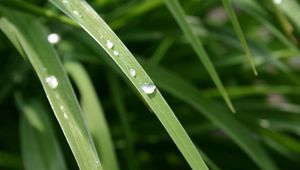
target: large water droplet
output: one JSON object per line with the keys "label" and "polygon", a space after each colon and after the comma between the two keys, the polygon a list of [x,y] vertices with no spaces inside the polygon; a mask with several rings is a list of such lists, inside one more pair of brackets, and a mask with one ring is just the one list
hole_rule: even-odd
{"label": "large water droplet", "polygon": [[53,76],[49,76],[45,78],[46,83],[48,84],[50,88],[54,89],[57,88],[58,84],[58,81],[56,77],[52,75]]}
{"label": "large water droplet", "polygon": [[156,88],[156,86],[152,83],[145,83],[141,86],[141,90],[142,89],[144,93],[149,94],[153,94],[155,92]]}
{"label": "large water droplet", "polygon": [[106,44],[107,48],[112,49],[114,45],[110,40],[107,40]]}
{"label": "large water droplet", "polygon": [[278,5],[282,3],[284,1],[282,0],[273,0],[273,3]]}
{"label": "large water droplet", "polygon": [[113,52],[115,56],[119,56],[119,52],[117,51],[115,51]]}
{"label": "large water droplet", "polygon": [[80,18],[84,17],[76,10],[75,11],[74,9],[73,14],[79,17]]}
{"label": "large water droplet", "polygon": [[131,76],[132,77],[136,77],[136,70],[132,68],[130,70],[129,68],[129,72]]}

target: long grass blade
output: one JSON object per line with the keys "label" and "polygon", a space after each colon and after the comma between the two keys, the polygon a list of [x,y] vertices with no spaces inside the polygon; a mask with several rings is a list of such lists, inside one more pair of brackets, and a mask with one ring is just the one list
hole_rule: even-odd
{"label": "long grass blade", "polygon": [[257,75],[257,71],[255,67],[254,60],[253,62],[253,57],[251,53],[245,37],[241,27],[238,20],[237,16],[236,16],[231,3],[230,0],[222,0],[225,8],[229,16],[235,31],[237,34],[243,48],[245,52],[247,59],[250,64],[255,75]]}
{"label": "long grass blade", "polygon": [[51,119],[49,118],[47,109],[44,108],[42,103],[35,99],[25,101],[24,97],[17,93],[16,98],[19,109],[22,112],[20,122],[21,141],[23,160],[25,169],[30,170],[66,170],[67,168],[57,139],[52,125],[51,124]]}
{"label": "long grass blade", "polygon": [[211,61],[200,40],[197,36],[193,31],[192,28],[186,19],[186,15],[178,0],[164,0],[165,3],[173,15],[179,25],[184,33],[186,37],[191,44],[193,48],[202,62],[209,74],[225,101],[228,106],[233,113],[235,113],[235,110],[229,97]]}
{"label": "long grass blade", "polygon": [[119,169],[118,163],[115,151],[113,144],[114,143],[110,134],[108,124],[106,120],[105,115],[99,100],[96,94],[97,94],[87,73],[83,66],[76,62],[66,62],[65,66],[68,73],[70,74],[79,90],[81,96],[81,100],[80,100],[86,121],[90,132],[92,136],[97,150],[101,160],[102,165],[104,169],[115,170]]}
{"label": "long grass blade", "polygon": [[199,153],[184,129],[178,120],[175,115],[149,77],[133,56],[121,41],[103,20],[87,3],[86,1],[76,0],[69,0],[65,1],[57,0],[49,0],[70,17],[78,23],[90,34],[115,62],[123,72],[123,76],[126,76],[145,101],[154,112],[169,134],[187,161],[192,168],[193,169],[207,169],[207,168]]}
{"label": "long grass blade", "polygon": [[252,159],[261,169],[268,170],[276,170],[277,168],[274,163],[265,151],[260,145],[254,138],[250,136],[251,132],[237,120],[233,115],[229,114],[221,107],[205,98],[201,97],[201,92],[196,88],[192,85],[173,74],[172,74],[165,70],[156,66],[154,66],[143,64],[144,68],[148,71],[151,76],[158,84],[161,88],[177,98],[187,103],[201,113],[218,126],[234,140]]}
{"label": "long grass blade", "polygon": [[31,63],[41,82],[45,92],[57,119],[71,148],[80,169],[101,169],[101,165],[96,151],[90,135],[82,118],[81,111],[77,100],[70,83],[65,73],[60,61],[51,45],[47,42],[45,30],[41,24],[28,15],[10,10],[8,11],[3,8],[0,8],[1,13],[6,16],[1,18],[0,23],[0,27],[9,39],[11,39],[14,44],[23,56],[28,58]]}

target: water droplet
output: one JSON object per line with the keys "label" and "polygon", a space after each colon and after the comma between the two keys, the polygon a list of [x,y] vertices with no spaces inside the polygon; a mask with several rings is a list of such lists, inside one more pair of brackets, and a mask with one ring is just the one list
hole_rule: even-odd
{"label": "water droplet", "polygon": [[155,92],[156,86],[152,83],[145,83],[141,86],[141,90],[142,89],[144,93],[149,94],[153,94]]}
{"label": "water droplet", "polygon": [[277,5],[279,5],[284,1],[282,0],[273,0],[273,3]]}
{"label": "water droplet", "polygon": [[73,14],[79,17],[80,18],[84,17],[77,11],[75,10],[74,9]]}
{"label": "water droplet", "polygon": [[97,160],[96,163],[97,167],[100,167],[101,165],[99,160]]}
{"label": "water droplet", "polygon": [[47,38],[48,40],[48,42],[52,43],[50,44],[55,44],[59,42],[60,40],[60,36],[56,33],[53,33],[49,34]]}
{"label": "water droplet", "polygon": [[62,106],[59,107],[61,108],[59,109],[64,110],[64,107]]}
{"label": "water droplet", "polygon": [[103,35],[102,36],[101,34],[100,39],[103,39]]}
{"label": "water droplet", "polygon": [[49,76],[45,78],[46,83],[48,84],[50,88],[54,89],[57,88],[58,84],[58,81],[56,77],[52,75],[53,76]]}
{"label": "water droplet", "polygon": [[112,49],[114,45],[110,40],[107,40],[106,45],[109,49]]}
{"label": "water droplet", "polygon": [[117,51],[115,51],[113,52],[115,56],[119,56],[119,52]]}
{"label": "water droplet", "polygon": [[65,4],[69,3],[68,0],[63,0],[62,2]]}
{"label": "water droplet", "polygon": [[136,77],[136,70],[132,68],[129,70],[129,72],[131,76],[132,77]]}
{"label": "water droplet", "polygon": [[66,112],[62,113],[64,114],[64,118],[67,119],[68,119],[68,116]]}

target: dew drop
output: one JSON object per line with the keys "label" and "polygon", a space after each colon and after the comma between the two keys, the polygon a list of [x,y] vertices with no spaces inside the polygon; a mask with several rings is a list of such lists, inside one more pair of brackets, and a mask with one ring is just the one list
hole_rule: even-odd
{"label": "dew drop", "polygon": [[107,40],[106,45],[109,49],[112,49],[114,45],[110,40]]}
{"label": "dew drop", "polygon": [[273,0],[273,3],[279,5],[284,1],[282,0]]}
{"label": "dew drop", "polygon": [[129,72],[131,76],[132,77],[136,77],[136,70],[132,68],[130,70],[129,68]]}
{"label": "dew drop", "polygon": [[56,33],[53,33],[49,34],[47,38],[48,40],[48,42],[52,43],[50,44],[55,44],[59,42],[60,40],[60,36]]}
{"label": "dew drop", "polygon": [[48,84],[50,88],[55,89],[56,89],[58,85],[58,81],[56,77],[52,75],[53,76],[49,76],[45,78],[46,83]]}
{"label": "dew drop", "polygon": [[97,167],[100,167],[100,161],[98,159],[96,162]]}
{"label": "dew drop", "polygon": [[103,39],[103,35],[102,36],[101,34],[100,39]]}
{"label": "dew drop", "polygon": [[82,18],[82,16],[76,9],[75,11],[74,9],[73,14],[79,17],[80,18]]}
{"label": "dew drop", "polygon": [[155,92],[156,86],[152,83],[145,83],[141,86],[141,90],[142,89],[144,93],[149,94],[153,94]]}
{"label": "dew drop", "polygon": [[115,56],[119,56],[119,52],[117,51],[115,51],[113,52]]}
{"label": "dew drop", "polygon": [[64,110],[64,107],[62,106],[59,107],[61,108],[59,109]]}
{"label": "dew drop", "polygon": [[66,112],[63,113],[65,119],[68,119],[68,116]]}
{"label": "dew drop", "polygon": [[63,0],[62,2],[65,4],[69,3],[68,0]]}

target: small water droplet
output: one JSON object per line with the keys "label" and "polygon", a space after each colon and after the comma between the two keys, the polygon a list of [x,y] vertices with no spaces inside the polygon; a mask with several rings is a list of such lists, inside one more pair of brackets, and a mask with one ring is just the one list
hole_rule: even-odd
{"label": "small water droplet", "polygon": [[142,89],[144,93],[149,94],[153,94],[155,92],[156,88],[156,86],[152,83],[145,83],[141,86],[141,90]]}
{"label": "small water droplet", "polygon": [[63,0],[62,2],[65,4],[69,3],[68,0]]}
{"label": "small water droplet", "polygon": [[52,43],[50,44],[55,44],[59,42],[60,40],[60,36],[56,33],[53,33],[49,34],[47,38],[48,40],[48,42]]}
{"label": "small water droplet", "polygon": [[100,161],[98,159],[96,162],[97,167],[98,167],[102,166],[100,165]]}
{"label": "small water droplet", "polygon": [[62,106],[59,107],[61,108],[59,109],[64,110],[64,107]]}
{"label": "small water droplet", "polygon": [[79,17],[80,18],[84,17],[76,10],[75,11],[74,9],[73,14]]}
{"label": "small water droplet", "polygon": [[284,1],[282,0],[273,0],[273,3],[277,5],[279,5]]}
{"label": "small water droplet", "polygon": [[67,119],[68,119],[68,116],[66,112],[62,113],[64,114],[64,118]]}
{"label": "small water droplet", "polygon": [[112,49],[114,45],[110,40],[107,40],[106,45],[109,49]]}
{"label": "small water droplet", "polygon": [[50,88],[55,89],[56,89],[58,85],[58,81],[56,77],[52,75],[53,76],[49,76],[45,78],[46,83],[48,84]]}
{"label": "small water droplet", "polygon": [[136,77],[136,70],[132,68],[129,70],[129,72],[131,76],[132,77]]}
{"label": "small water droplet", "polygon": [[102,36],[101,34],[100,39],[103,39],[103,35]]}
{"label": "small water droplet", "polygon": [[117,51],[115,51],[113,52],[115,56],[119,56],[119,52]]}

